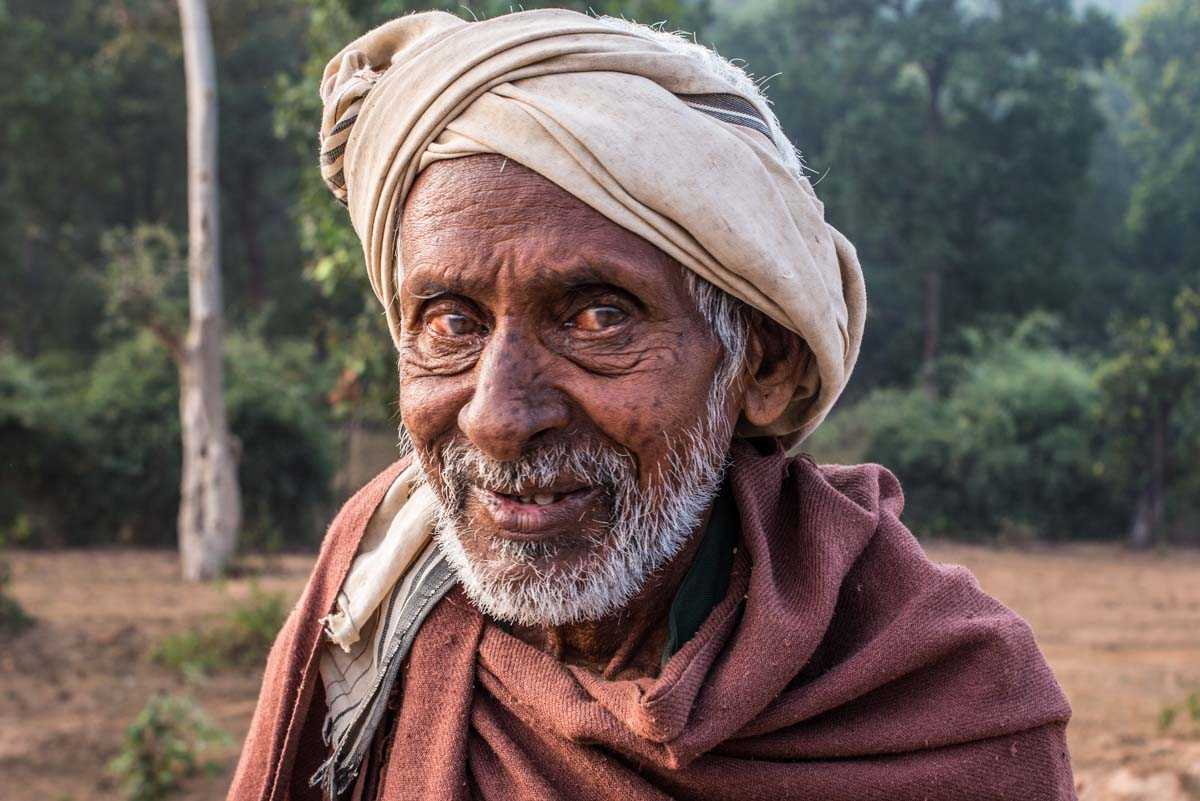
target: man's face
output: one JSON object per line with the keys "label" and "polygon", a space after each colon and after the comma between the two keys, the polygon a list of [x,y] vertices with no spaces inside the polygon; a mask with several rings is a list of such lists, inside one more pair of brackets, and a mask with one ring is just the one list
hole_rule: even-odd
{"label": "man's face", "polygon": [[648,576],[678,550],[702,517],[717,486],[737,411],[736,399],[713,388],[723,352],[686,286],[684,268],[643,239],[621,228],[539,175],[498,157],[480,156],[435,163],[421,174],[405,205],[402,239],[400,410],[414,448],[443,507],[440,541],[471,595],[490,613],[519,622],[556,624],[608,614],[635,594]]}

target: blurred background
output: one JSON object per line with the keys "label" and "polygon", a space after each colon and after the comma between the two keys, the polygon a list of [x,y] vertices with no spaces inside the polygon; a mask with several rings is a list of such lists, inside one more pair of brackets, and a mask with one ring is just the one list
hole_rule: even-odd
{"label": "blurred background", "polygon": [[[1192,0],[707,0],[592,2],[546,4],[619,15],[690,32],[763,79],[782,123],[803,153],[830,220],[858,245],[871,301],[863,353],[844,401],[806,448],[822,461],[880,461],[898,473],[907,494],[906,520],[936,559],[967,564],[987,589],[1028,618],[1076,709],[1070,735],[1081,799],[1200,800],[1200,2]],[[395,0],[208,0],[218,85],[225,401],[236,446],[242,506],[236,558],[220,582],[182,582],[176,549],[182,459],[177,347],[188,322],[186,105],[179,11],[174,0],[0,0],[0,702],[0,796],[12,800],[221,798],[253,707],[266,647],[302,585],[325,524],[344,498],[395,457],[393,351],[345,211],[328,196],[316,168],[317,78],[329,56],[373,25],[408,11],[439,7],[469,18],[508,12],[510,3],[412,3]]]}

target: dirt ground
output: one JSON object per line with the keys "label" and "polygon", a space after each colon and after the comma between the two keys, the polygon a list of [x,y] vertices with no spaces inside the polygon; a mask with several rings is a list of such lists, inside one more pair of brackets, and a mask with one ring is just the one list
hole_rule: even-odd
{"label": "dirt ground", "polygon": [[[297,596],[311,559],[292,555],[254,566],[256,574],[209,586],[181,586],[171,554],[152,552],[12,553],[13,594],[39,622],[33,629],[0,647],[0,798],[4,801],[75,801],[119,798],[118,788],[104,770],[116,751],[120,733],[154,691],[190,692],[214,722],[231,734],[231,743],[214,752],[224,769],[189,783],[186,799],[221,799],[253,708],[259,675],[228,673],[191,684],[149,661],[147,651],[165,635],[201,624],[249,593],[252,585]],[[1077,546],[1015,551],[936,543],[928,547],[935,560],[964,564],[975,572],[984,588],[1027,617],[1076,710],[1069,735],[1081,801],[1153,801],[1200,800],[1200,730],[1182,713],[1168,732],[1158,729],[1163,708],[1182,705],[1189,693],[1200,690],[1200,551],[1132,555],[1115,547]]]}

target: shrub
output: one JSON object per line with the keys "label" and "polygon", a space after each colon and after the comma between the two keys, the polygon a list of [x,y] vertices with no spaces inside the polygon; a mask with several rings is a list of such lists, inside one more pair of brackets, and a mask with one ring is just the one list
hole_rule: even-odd
{"label": "shrub", "polygon": [[77,412],[82,424],[80,440],[88,454],[88,470],[74,482],[87,509],[88,520],[72,524],[72,545],[114,541],[129,544],[155,544],[173,542],[178,507],[181,457],[178,384],[174,366],[165,351],[149,336],[139,336],[121,343],[99,355],[90,371],[89,381]]}
{"label": "shrub", "polygon": [[10,578],[9,566],[6,561],[0,560],[0,641],[15,636],[33,624],[33,620],[16,600],[10,597],[6,591]]}
{"label": "shrub", "polygon": [[243,502],[242,548],[278,548],[284,545],[315,544],[326,521],[333,470],[334,441],[331,422],[322,398],[332,379],[319,367],[311,344],[288,342],[270,347],[257,337],[232,337],[227,344],[228,403],[231,427],[241,446],[239,473]]}
{"label": "shrub", "polygon": [[77,474],[73,467],[83,455],[75,416],[68,411],[76,404],[76,397],[65,382],[54,383],[46,379],[42,365],[0,352],[0,452],[5,456],[0,461],[0,537],[14,543],[49,540],[59,532],[62,487],[70,487]]}
{"label": "shrub", "polygon": [[1102,469],[1102,433],[1097,423],[1099,394],[1089,365],[1047,341],[1045,321],[1035,317],[1005,337],[977,337],[968,356],[945,367],[951,383],[944,397],[931,400],[921,389],[877,391],[838,415],[834,429],[810,445],[821,456],[823,450],[847,453],[891,467],[903,482],[906,498],[906,517],[919,532],[972,537],[992,537],[1003,531],[1012,535],[1057,538],[1112,536],[1123,524]]}
{"label": "shrub", "polygon": [[283,596],[253,587],[249,597],[236,605],[221,619],[210,625],[199,627],[166,637],[152,649],[151,659],[188,677],[211,674],[225,669],[257,667],[262,663],[286,617],[287,612]]}
{"label": "shrub", "polygon": [[[165,350],[146,334],[120,341],[97,356],[87,369],[0,357],[0,448],[6,455],[0,487],[0,528],[20,535],[25,543],[44,546],[81,545],[116,542],[143,545],[172,545],[175,541],[181,455],[177,372]],[[270,348],[256,336],[232,336],[228,341],[226,387],[231,427],[241,446],[240,474],[245,523],[241,543],[245,549],[311,543],[318,538],[329,495],[333,443],[322,395],[329,384],[308,345],[286,342]]]}
{"label": "shrub", "polygon": [[1186,714],[1188,724],[1195,733],[1200,733],[1200,692],[1191,692],[1180,705],[1164,706],[1160,711],[1159,718],[1159,730],[1165,732],[1171,729],[1182,713]]}
{"label": "shrub", "polygon": [[124,733],[118,754],[109,765],[109,770],[121,781],[123,797],[129,801],[160,801],[176,793],[184,780],[195,775],[203,768],[217,770],[221,764],[203,758],[210,746],[227,742],[228,735],[211,725],[200,708],[188,697],[157,695],[152,697]]}

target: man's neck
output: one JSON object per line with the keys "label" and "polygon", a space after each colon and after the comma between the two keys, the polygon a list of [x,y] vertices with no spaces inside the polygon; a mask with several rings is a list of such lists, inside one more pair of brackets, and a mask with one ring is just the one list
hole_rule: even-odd
{"label": "man's neck", "polygon": [[678,554],[648,578],[641,591],[622,609],[601,619],[557,626],[510,626],[509,630],[514,636],[563,662],[578,665],[609,678],[622,677],[630,678],[656,675],[661,665],[661,656],[668,636],[668,615],[677,592],[693,562],[712,512],[711,506]]}

